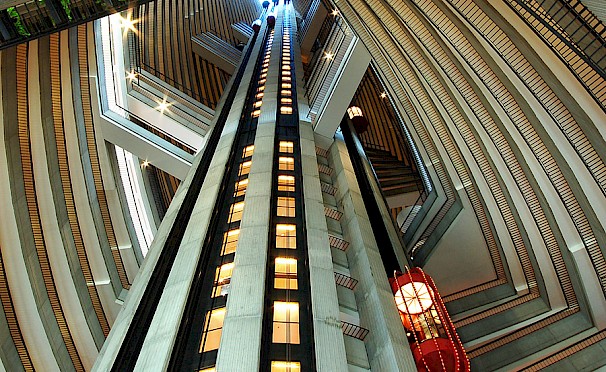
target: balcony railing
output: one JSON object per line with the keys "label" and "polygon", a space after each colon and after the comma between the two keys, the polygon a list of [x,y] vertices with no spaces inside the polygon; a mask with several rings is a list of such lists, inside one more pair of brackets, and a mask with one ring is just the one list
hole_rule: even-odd
{"label": "balcony railing", "polygon": [[363,341],[368,334],[369,330],[354,324],[343,321],[341,321],[341,327],[344,334],[346,335]]}
{"label": "balcony railing", "polygon": [[2,49],[46,35],[97,19],[107,15],[125,10],[130,7],[150,2],[151,0],[50,0],[27,0],[17,2],[13,1],[5,5],[4,9],[0,10],[0,49]]}
{"label": "balcony railing", "polygon": [[354,290],[358,283],[358,281],[346,275],[340,273],[334,272],[335,280],[336,284],[352,290]]}

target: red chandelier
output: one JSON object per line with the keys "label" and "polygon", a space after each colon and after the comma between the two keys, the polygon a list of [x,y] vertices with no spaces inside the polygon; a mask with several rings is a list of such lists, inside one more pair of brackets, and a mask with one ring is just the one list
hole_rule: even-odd
{"label": "red chandelier", "polygon": [[405,328],[418,371],[440,371],[457,372],[470,370],[469,363],[465,351],[434,283],[432,279],[419,268],[413,268],[404,273],[394,272],[394,277],[390,278],[390,282],[395,301],[399,311],[402,322]]}

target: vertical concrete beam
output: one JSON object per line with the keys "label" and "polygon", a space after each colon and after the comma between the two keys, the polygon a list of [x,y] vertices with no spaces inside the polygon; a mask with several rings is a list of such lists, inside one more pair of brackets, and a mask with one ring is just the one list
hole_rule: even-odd
{"label": "vertical concrete beam", "polygon": [[[328,228],[324,211],[324,206],[315,148],[316,144],[313,129],[311,123],[302,118],[299,123],[305,214],[311,295],[316,363],[317,370],[335,372],[348,370],[347,359],[343,334],[339,317],[340,313],[330,245],[328,238]],[[303,89],[299,89],[297,99],[300,114],[309,111],[308,102]],[[303,66],[301,60],[295,60],[297,86],[303,87]],[[303,46],[293,43],[296,55],[302,53]],[[326,10],[323,6],[319,5],[319,9]],[[290,22],[295,25],[294,19]]]}
{"label": "vertical concrete beam", "polygon": [[404,330],[393,297],[365,207],[356,179],[349,155],[341,136],[338,136],[330,149],[330,156],[335,168],[337,193],[336,198],[343,206],[344,214],[341,220],[345,239],[351,243],[347,253],[350,271],[353,277],[359,280],[355,293],[362,326],[370,330],[365,342],[369,362],[372,370],[409,371],[416,371],[416,369]]}

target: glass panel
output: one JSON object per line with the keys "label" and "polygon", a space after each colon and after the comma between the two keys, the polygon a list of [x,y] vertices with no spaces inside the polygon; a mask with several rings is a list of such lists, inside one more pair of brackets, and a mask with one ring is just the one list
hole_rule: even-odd
{"label": "glass panel", "polygon": [[299,332],[299,304],[296,302],[283,302],[277,301],[274,302],[273,333],[272,342],[277,343],[285,343],[298,344],[300,343]]}
{"label": "glass panel", "polygon": [[277,257],[275,260],[275,273],[274,288],[279,289],[298,290],[297,271],[297,260],[292,258]]}
{"label": "glass panel", "polygon": [[300,363],[298,362],[273,361],[272,361],[271,364],[271,372],[300,372],[301,370]]}
{"label": "glass panel", "polygon": [[247,161],[240,164],[239,173],[238,175],[241,176],[249,174],[251,165],[252,163],[251,161]]}
{"label": "glass panel", "polygon": [[294,176],[283,175],[279,175],[278,178],[278,189],[279,191],[283,191],[294,192],[295,190],[295,180]]}
{"label": "glass panel", "polygon": [[276,227],[276,248],[296,249],[296,226],[292,224],[278,224]]}
{"label": "glass panel", "polygon": [[234,196],[236,197],[244,195],[246,191],[249,179],[245,179],[238,182],[236,182]]}
{"label": "glass panel", "polygon": [[234,264],[235,263],[231,262],[216,268],[215,282],[213,290],[212,297],[224,296],[228,294],[230,280],[233,272]]}
{"label": "glass panel", "polygon": [[238,229],[234,229],[224,233],[223,244],[223,248],[221,254],[222,255],[233,253],[237,250],[236,249],[239,237],[240,230]]}
{"label": "glass panel", "polygon": [[294,147],[294,145],[292,141],[280,141],[279,144],[279,152],[288,153],[293,153]]}
{"label": "glass panel", "polygon": [[279,170],[294,170],[294,158],[290,157],[279,157]]}
{"label": "glass panel", "polygon": [[277,216],[291,217],[295,217],[295,199],[291,197],[278,197],[277,210]]}
{"label": "glass panel", "polygon": [[218,349],[219,347],[225,313],[225,308],[218,308],[220,309],[215,309],[207,313],[205,321],[204,332],[202,336],[202,340],[199,352],[204,352]]}
{"label": "glass panel", "polygon": [[243,158],[248,157],[252,156],[252,155],[254,151],[254,145],[248,145],[250,146],[246,146],[243,151]]}
{"label": "glass panel", "polygon": [[241,202],[233,204],[232,205],[230,209],[230,222],[234,222],[239,221],[241,220],[244,206],[244,202]]}

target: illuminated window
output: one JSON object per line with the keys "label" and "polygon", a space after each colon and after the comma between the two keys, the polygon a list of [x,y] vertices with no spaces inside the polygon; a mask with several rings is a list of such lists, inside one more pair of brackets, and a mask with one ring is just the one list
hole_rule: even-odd
{"label": "illuminated window", "polygon": [[228,289],[234,266],[234,262],[230,262],[221,266],[216,269],[215,281],[213,290],[212,297],[215,297],[227,295]]}
{"label": "illuminated window", "polygon": [[281,343],[298,344],[300,343],[299,332],[299,304],[296,302],[285,302],[275,301],[274,304],[273,327],[273,332],[272,343]]}
{"label": "illuminated window", "polygon": [[291,82],[291,78],[289,77],[282,77],[282,81],[285,82]]}
{"label": "illuminated window", "polygon": [[259,117],[260,115],[260,110],[254,110],[252,113],[252,117],[255,118]]}
{"label": "illuminated window", "polygon": [[283,153],[293,153],[294,145],[292,141],[280,141],[279,144],[279,151]]}
{"label": "illuminated window", "polygon": [[233,204],[232,205],[230,209],[230,222],[234,222],[239,221],[241,220],[244,206],[244,202],[241,202]]}
{"label": "illuminated window", "polygon": [[265,90],[265,86],[261,86],[257,88],[258,93],[259,92],[263,92]]}
{"label": "illuminated window", "polygon": [[277,214],[278,216],[289,217],[295,217],[295,199],[291,197],[278,197],[277,206]]}
{"label": "illuminated window", "polygon": [[261,79],[258,81],[259,85],[264,85],[266,83],[266,79]]}
{"label": "illuminated window", "polygon": [[[198,372],[216,372],[216,371],[215,367],[209,367],[211,368],[207,368],[199,370]],[[285,362],[280,362],[283,363]],[[282,371],[284,370],[279,370]],[[292,371],[294,371],[293,369]],[[299,371],[298,369],[297,371]]]}
{"label": "illuminated window", "polygon": [[253,106],[254,108],[258,108],[262,106],[262,101],[258,101],[256,102],[255,102]]}
{"label": "illuminated window", "polygon": [[262,75],[263,74],[267,73],[268,69],[269,68],[263,68],[261,71]]}
{"label": "illuminated window", "polygon": [[289,83],[282,83],[281,87],[284,89],[291,89],[292,87],[293,86]]}
{"label": "illuminated window", "polygon": [[279,157],[279,170],[294,170],[294,158],[290,157]]}
{"label": "illuminated window", "polygon": [[247,179],[246,179],[236,182],[235,187],[234,197],[236,197],[244,195],[247,189],[248,182],[249,180]]}
{"label": "illuminated window", "polygon": [[300,363],[298,362],[275,361],[272,361],[271,364],[271,372],[300,372],[301,370]]}
{"label": "illuminated window", "polygon": [[213,350],[217,350],[219,347],[221,336],[223,323],[225,315],[225,308],[218,308],[220,309],[215,309],[207,313],[205,321],[204,330],[200,347],[199,352],[205,352]]}
{"label": "illuminated window", "polygon": [[281,95],[284,96],[290,97],[291,95],[291,90],[281,90]]}
{"label": "illuminated window", "polygon": [[295,190],[295,180],[294,176],[283,175],[279,175],[278,178],[278,189],[279,191],[283,191],[294,192]]}
{"label": "illuminated window", "polygon": [[292,249],[296,249],[296,225],[292,224],[276,224],[276,248]]}
{"label": "illuminated window", "polygon": [[284,70],[291,70],[291,66],[287,64],[288,65],[283,65],[282,68]]}
{"label": "illuminated window", "polygon": [[284,71],[282,72],[283,76],[290,76],[291,74],[291,72],[289,71]]}
{"label": "illuminated window", "polygon": [[249,157],[252,156],[252,155],[254,151],[254,145],[248,145],[250,146],[246,146],[243,151],[243,158]]}
{"label": "illuminated window", "polygon": [[297,273],[297,260],[292,258],[277,257],[275,260],[275,271],[274,288],[279,289],[298,290]]}
{"label": "illuminated window", "polygon": [[224,233],[221,255],[224,255],[234,253],[236,250],[239,237],[240,229],[234,229],[228,231]]}
{"label": "illuminated window", "polygon": [[258,100],[262,99],[264,97],[264,93],[262,91],[261,93],[257,93],[255,97]]}
{"label": "illuminated window", "polygon": [[283,114],[292,114],[293,110],[292,111],[292,107],[281,107],[280,109],[280,113]]}
{"label": "illuminated window", "polygon": [[241,176],[249,174],[252,161],[245,161],[240,164],[239,171],[238,175]]}
{"label": "illuminated window", "polygon": [[281,104],[292,104],[292,98],[281,98]]}

